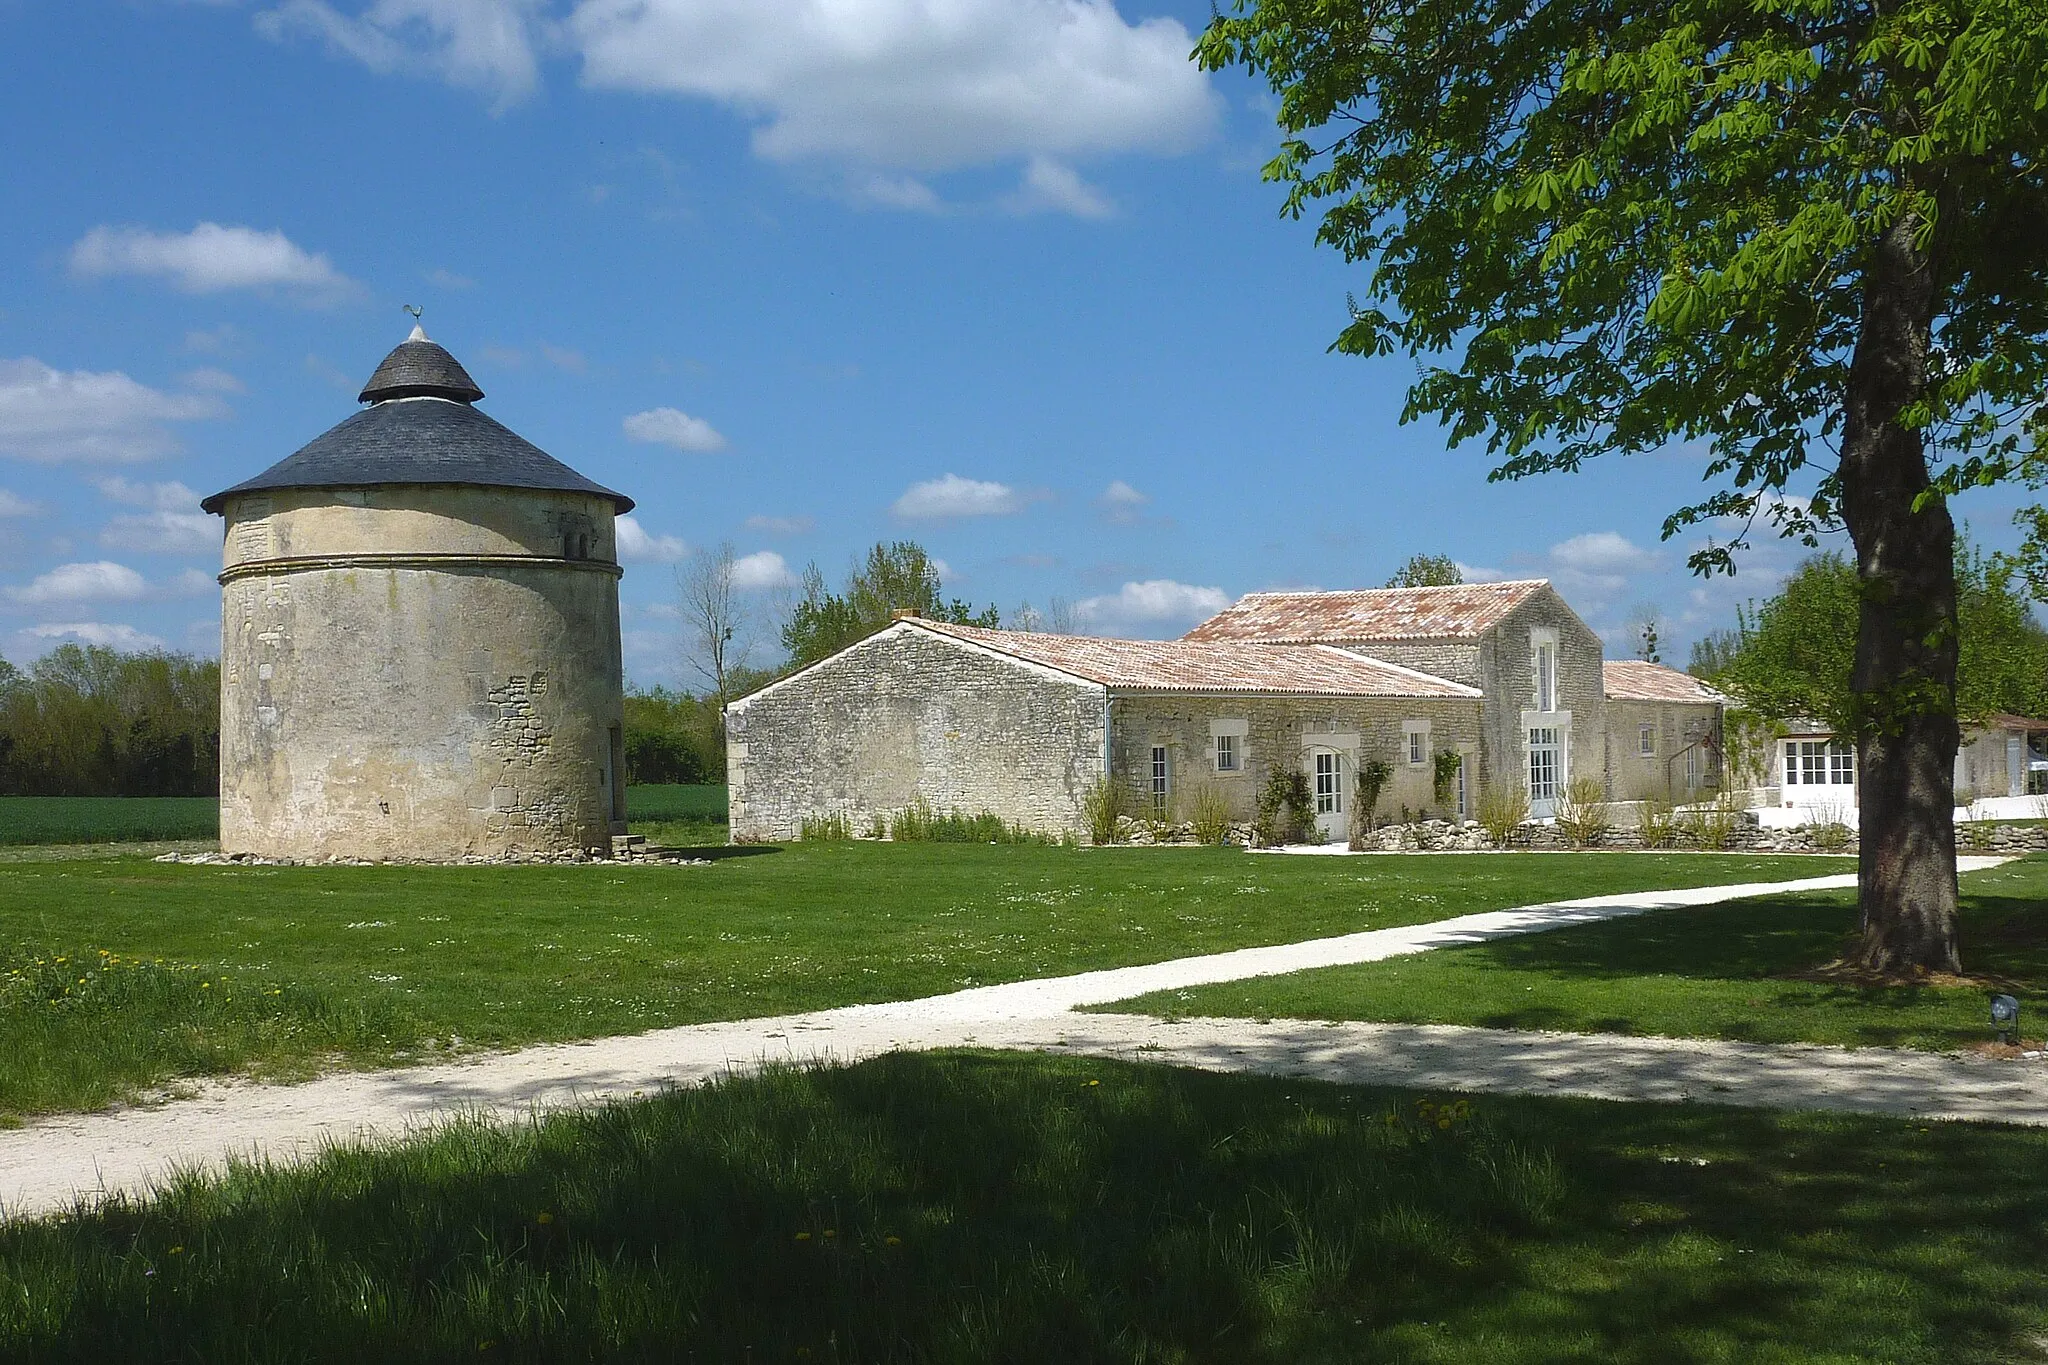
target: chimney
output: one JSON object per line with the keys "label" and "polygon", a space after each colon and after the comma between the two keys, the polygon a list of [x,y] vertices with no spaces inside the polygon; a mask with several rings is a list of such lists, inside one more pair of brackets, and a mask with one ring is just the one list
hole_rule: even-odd
{"label": "chimney", "polygon": [[891,622],[909,619],[921,619],[921,610],[914,608],[900,608],[892,610]]}

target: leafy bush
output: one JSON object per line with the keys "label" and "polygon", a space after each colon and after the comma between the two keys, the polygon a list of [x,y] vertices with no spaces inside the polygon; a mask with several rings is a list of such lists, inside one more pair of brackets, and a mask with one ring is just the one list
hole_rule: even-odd
{"label": "leafy bush", "polygon": [[[1836,851],[1845,848],[1854,833],[1847,822],[1847,809],[1839,803],[1824,803],[1815,807],[1807,832],[1815,848],[1824,851]],[[1988,843],[1988,825],[1983,834]]]}
{"label": "leafy bush", "polygon": [[1452,807],[1456,779],[1464,758],[1457,751],[1442,748],[1433,754],[1433,794],[1439,806]]}
{"label": "leafy bush", "polygon": [[800,824],[800,839],[806,842],[819,841],[848,841],[854,837],[850,818],[844,812],[806,818]]}
{"label": "leafy bush", "polygon": [[1557,828],[1575,848],[1587,848],[1598,844],[1613,828],[1613,821],[1602,783],[1592,777],[1578,777],[1567,783],[1555,803],[1554,819]]}
{"label": "leafy bush", "polygon": [[1483,791],[1477,805],[1476,818],[1496,848],[1506,848],[1510,846],[1517,832],[1529,817],[1530,802],[1526,789],[1518,783],[1497,783]]}
{"label": "leafy bush", "polygon": [[1638,827],[1639,836],[1644,847],[1654,849],[1669,848],[1678,836],[1678,822],[1672,806],[1669,802],[1658,798],[1649,798],[1644,803]]}
{"label": "leafy bush", "polygon": [[1269,847],[1310,841],[1310,831],[1315,829],[1312,793],[1306,774],[1291,768],[1278,768],[1273,771],[1259,797],[1254,835],[1260,845]]}
{"label": "leafy bush", "polygon": [[1105,775],[1091,785],[1083,796],[1083,811],[1092,844],[1105,847],[1116,841],[1118,819],[1128,813],[1128,796],[1124,787]]}
{"label": "leafy bush", "polygon": [[1376,814],[1379,798],[1392,777],[1392,767],[1382,759],[1373,758],[1359,765],[1356,780],[1356,789],[1350,825],[1350,848],[1355,851],[1364,847],[1364,837],[1376,827]]}
{"label": "leafy bush", "polygon": [[1193,834],[1197,842],[1204,845],[1221,845],[1228,841],[1230,830],[1230,810],[1227,798],[1221,789],[1211,784],[1205,784],[1197,788],[1192,802],[1191,819]]}

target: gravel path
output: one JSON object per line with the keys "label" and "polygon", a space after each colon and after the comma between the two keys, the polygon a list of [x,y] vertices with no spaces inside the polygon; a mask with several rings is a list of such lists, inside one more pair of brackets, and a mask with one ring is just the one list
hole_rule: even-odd
{"label": "gravel path", "polygon": [[[1853,887],[1853,875],[1600,897],[1460,917],[1439,922],[965,991],[924,999],[689,1027],[484,1056],[471,1061],[380,1072],[341,1073],[296,1086],[205,1084],[194,1097],[151,1108],[50,1117],[0,1135],[0,1213],[17,1217],[55,1211],[100,1192],[142,1192],[174,1170],[212,1166],[235,1154],[291,1159],[333,1142],[392,1137],[466,1111],[510,1118],[689,1084],[774,1062],[851,1062],[896,1050],[964,1046],[1075,1051],[1196,1066],[1425,1088],[1587,1095],[1615,1099],[1696,1099],[1768,1107],[1827,1108],[2048,1124],[2048,1067],[1886,1051],[1799,1048],[1433,1027],[1236,1020],[1163,1021],[1143,1016],[1072,1014],[1072,1010],[1163,990],[1360,962],[1605,919],[1776,892]],[[2001,860],[1965,859],[1966,871]]]}

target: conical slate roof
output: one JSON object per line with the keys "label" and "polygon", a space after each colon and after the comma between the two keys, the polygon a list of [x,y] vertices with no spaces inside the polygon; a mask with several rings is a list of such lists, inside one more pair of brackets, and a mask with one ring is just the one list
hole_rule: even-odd
{"label": "conical slate roof", "polygon": [[455,485],[577,492],[610,498],[619,514],[632,510],[634,500],[591,481],[472,406],[483,394],[457,360],[416,327],[412,336],[386,356],[364,388],[359,400],[371,404],[257,476],[208,497],[200,504],[208,512],[220,513],[228,497],[248,492],[297,488],[359,488],[383,485]]}

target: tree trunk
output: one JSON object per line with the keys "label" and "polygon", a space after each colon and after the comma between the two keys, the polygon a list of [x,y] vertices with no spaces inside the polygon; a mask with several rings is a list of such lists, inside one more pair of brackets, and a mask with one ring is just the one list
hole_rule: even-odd
{"label": "tree trunk", "polygon": [[1882,238],[1865,275],[1861,322],[1849,377],[1840,465],[1843,517],[1855,545],[1862,598],[1852,683],[1860,767],[1860,966],[1887,973],[1961,970],[1956,935],[1957,890],[1952,780],[1959,735],[1956,713],[1957,620],[1953,523],[1943,499],[1913,508],[1930,481],[1922,435],[1900,423],[1901,410],[1922,397],[1936,287],[1932,262],[1912,241],[1920,223],[1909,215]]}

